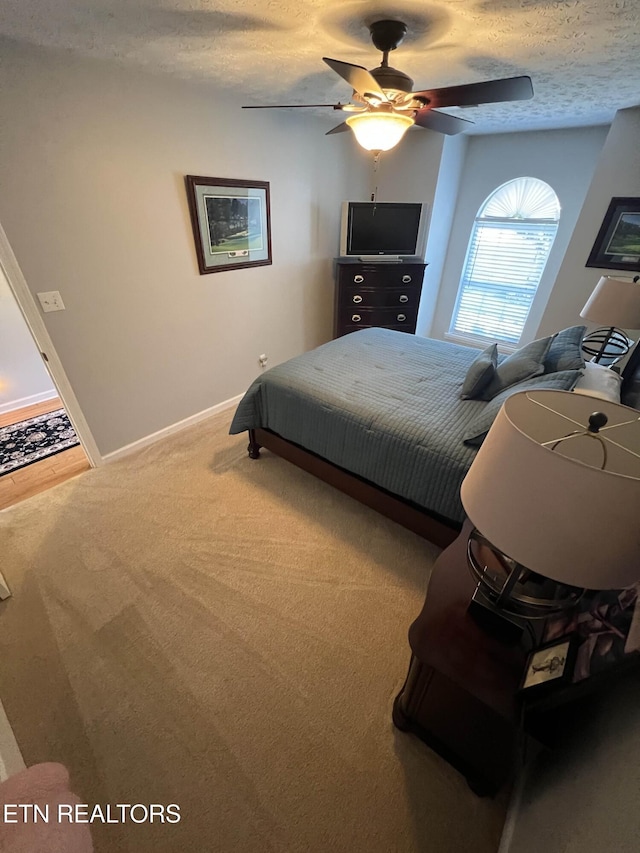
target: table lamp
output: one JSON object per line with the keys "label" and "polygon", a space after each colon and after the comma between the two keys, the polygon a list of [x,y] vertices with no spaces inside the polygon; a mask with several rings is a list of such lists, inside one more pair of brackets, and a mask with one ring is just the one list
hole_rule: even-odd
{"label": "table lamp", "polygon": [[[468,540],[467,557],[478,584],[470,609],[481,607],[507,619],[514,617],[519,632],[524,620],[542,617],[576,603],[584,589],[619,589],[640,580],[640,412],[622,405],[566,391],[535,390],[516,393],[509,397],[499,412],[460,488],[463,506],[474,527]],[[478,555],[488,547],[495,560],[483,562]]]}
{"label": "table lamp", "polygon": [[605,358],[608,364],[614,363],[628,352],[633,342],[622,329],[640,329],[640,275],[632,279],[620,279],[603,275],[580,313],[580,317],[596,324],[602,324],[605,328],[598,329],[584,337],[583,350],[589,355],[593,356],[593,361],[599,363]]}

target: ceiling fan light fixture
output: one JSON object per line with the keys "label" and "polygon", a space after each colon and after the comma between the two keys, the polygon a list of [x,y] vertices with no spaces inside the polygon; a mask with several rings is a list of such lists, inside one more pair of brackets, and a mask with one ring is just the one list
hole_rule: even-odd
{"label": "ceiling fan light fixture", "polygon": [[410,116],[392,112],[368,112],[350,116],[345,121],[353,131],[360,146],[369,151],[386,151],[391,149],[400,142],[404,134],[414,123],[414,118]]}

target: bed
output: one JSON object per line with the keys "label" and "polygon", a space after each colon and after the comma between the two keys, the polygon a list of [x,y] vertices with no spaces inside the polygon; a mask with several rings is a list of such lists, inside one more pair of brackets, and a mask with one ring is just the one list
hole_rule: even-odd
{"label": "bed", "polygon": [[[465,517],[459,496],[460,485],[478,450],[467,442],[474,424],[490,413],[487,407],[499,408],[501,394],[489,403],[479,399],[461,399],[461,390],[468,372],[478,357],[478,349],[379,328],[369,328],[341,337],[269,370],[256,379],[241,400],[229,429],[232,434],[249,431],[249,455],[256,460],[262,446],[294,463],[444,548],[455,538]],[[570,377],[558,386],[559,376],[569,371],[555,371],[537,379],[538,387],[569,387]],[[636,380],[640,367],[636,364],[628,370]]]}

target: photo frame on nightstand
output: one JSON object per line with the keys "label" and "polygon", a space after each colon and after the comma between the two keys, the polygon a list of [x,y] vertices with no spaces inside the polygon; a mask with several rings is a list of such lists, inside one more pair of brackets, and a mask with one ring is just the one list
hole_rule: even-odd
{"label": "photo frame on nightstand", "polygon": [[577,637],[570,635],[546,643],[532,650],[529,655],[525,666],[519,692],[527,697],[539,695],[548,691],[571,683],[577,650]]}

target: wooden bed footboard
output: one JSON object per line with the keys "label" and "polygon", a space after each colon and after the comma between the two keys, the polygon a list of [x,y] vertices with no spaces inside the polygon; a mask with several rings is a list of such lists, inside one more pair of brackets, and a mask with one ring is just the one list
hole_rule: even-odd
{"label": "wooden bed footboard", "polygon": [[461,525],[439,517],[398,496],[394,495],[314,454],[266,429],[258,428],[249,431],[249,456],[253,459],[258,459],[261,446],[301,468],[353,498],[431,542],[439,547],[444,548],[451,544],[457,537],[461,529]]}

